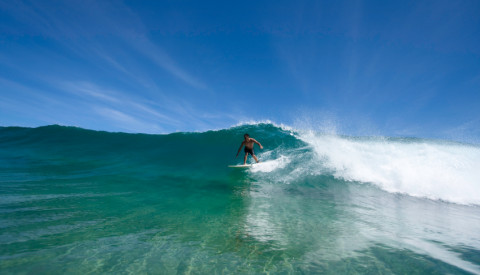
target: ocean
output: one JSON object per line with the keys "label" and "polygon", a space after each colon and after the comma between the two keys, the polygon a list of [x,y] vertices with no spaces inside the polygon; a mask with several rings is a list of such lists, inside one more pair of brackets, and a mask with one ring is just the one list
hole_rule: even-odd
{"label": "ocean", "polygon": [[[253,123],[212,131],[158,135],[103,132],[55,125],[35,128],[0,127],[0,274],[6,274],[336,274],[480,274],[480,146],[447,141],[412,138],[343,136],[289,128],[268,123]],[[231,169],[228,165],[242,163],[244,154],[234,158],[245,132],[262,143],[264,150],[254,147],[261,163],[249,169]]]}

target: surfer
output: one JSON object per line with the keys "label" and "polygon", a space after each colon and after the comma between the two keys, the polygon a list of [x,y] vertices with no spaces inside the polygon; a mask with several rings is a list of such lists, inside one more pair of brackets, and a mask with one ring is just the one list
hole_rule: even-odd
{"label": "surfer", "polygon": [[254,143],[255,143],[260,146],[260,149],[263,149],[263,147],[259,142],[252,138],[250,138],[249,134],[244,134],[244,140],[241,144],[240,148],[238,150],[236,157],[238,157],[238,155],[240,152],[243,146],[245,146],[244,150],[245,154],[244,161],[244,165],[245,165],[247,160],[248,154],[251,154],[257,163],[259,162],[253,151]]}

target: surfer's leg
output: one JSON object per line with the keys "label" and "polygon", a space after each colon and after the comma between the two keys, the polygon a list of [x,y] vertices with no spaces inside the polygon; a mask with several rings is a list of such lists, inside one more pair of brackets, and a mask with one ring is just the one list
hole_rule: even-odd
{"label": "surfer's leg", "polygon": [[259,162],[256,156],[253,154],[252,156],[258,164],[258,162]]}
{"label": "surfer's leg", "polygon": [[245,153],[244,160],[244,166],[246,164],[248,153]]}

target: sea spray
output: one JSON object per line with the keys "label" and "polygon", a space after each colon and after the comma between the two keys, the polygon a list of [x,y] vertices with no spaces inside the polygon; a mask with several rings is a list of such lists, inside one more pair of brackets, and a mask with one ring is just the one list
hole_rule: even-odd
{"label": "sea spray", "polygon": [[386,191],[402,193],[414,196],[436,199],[463,204],[480,204],[480,147],[450,142],[407,138],[393,138],[345,137],[334,135],[315,134],[310,132],[299,136],[300,139],[311,145],[317,157],[318,165],[328,168],[334,176],[349,181],[372,183]]}

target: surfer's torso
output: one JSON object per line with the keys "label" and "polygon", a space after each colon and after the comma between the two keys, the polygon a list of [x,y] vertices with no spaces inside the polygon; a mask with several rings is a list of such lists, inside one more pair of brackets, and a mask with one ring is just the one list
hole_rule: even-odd
{"label": "surfer's torso", "polygon": [[249,138],[243,141],[243,142],[246,148],[251,149],[253,149],[255,140],[253,138]]}

